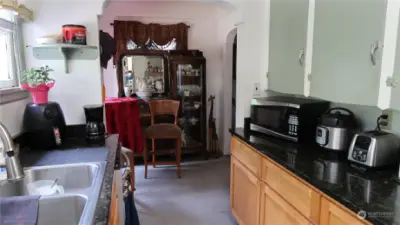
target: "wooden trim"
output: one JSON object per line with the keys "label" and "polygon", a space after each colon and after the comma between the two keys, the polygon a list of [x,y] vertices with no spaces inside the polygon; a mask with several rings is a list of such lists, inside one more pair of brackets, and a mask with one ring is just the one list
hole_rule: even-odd
{"label": "wooden trim", "polygon": [[321,194],[316,192],[317,191],[313,191],[311,197],[311,203],[310,218],[313,224],[317,225],[320,224],[321,203],[322,196]]}
{"label": "wooden trim", "polygon": [[116,177],[114,177],[112,192],[111,198],[111,202],[109,212],[109,216],[107,224],[110,225],[119,225],[119,221],[118,204],[118,199],[116,187]]}

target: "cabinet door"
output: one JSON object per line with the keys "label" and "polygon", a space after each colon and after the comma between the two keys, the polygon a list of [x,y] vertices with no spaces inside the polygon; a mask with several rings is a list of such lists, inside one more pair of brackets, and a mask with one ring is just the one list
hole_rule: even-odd
{"label": "cabinet door", "polygon": [[259,217],[259,207],[260,183],[256,176],[252,173],[238,161],[233,157],[231,157],[231,175],[230,198],[230,205],[231,211],[233,215],[236,219],[239,225],[258,225]]}
{"label": "cabinet door", "polygon": [[321,212],[320,225],[363,225],[370,224],[363,221],[362,221],[356,217],[350,214],[328,200],[324,198],[322,198],[321,205]]}
{"label": "cabinet door", "polygon": [[[378,100],[379,84],[381,64],[381,49],[384,38],[385,21],[387,4],[387,0],[366,0],[362,1],[358,0],[348,0],[344,1],[332,0],[315,0],[315,9],[312,66],[310,95],[316,97],[337,102],[376,106]],[[374,66],[371,57],[371,52],[374,52],[373,47],[375,42],[379,42],[380,47],[375,53],[375,57],[376,61]]]}
{"label": "cabinet door", "polygon": [[[285,93],[300,94],[304,94],[304,74],[305,56],[301,52],[305,53],[306,50],[307,36],[308,6],[309,4],[308,0],[271,0],[270,11],[270,25],[269,48],[269,58],[268,89],[271,90]],[[300,57],[303,62],[300,62]]]}
{"label": "cabinet door", "polygon": [[276,224],[283,225],[311,225],[313,224],[309,221],[294,208],[288,203],[283,199],[275,192],[264,183],[262,186],[261,194],[260,221],[260,225],[278,225]]}
{"label": "cabinet door", "polygon": [[[393,77],[396,83],[400,81],[400,17],[398,17],[398,18],[397,37],[396,48],[395,55],[394,66]],[[400,110],[400,87],[398,84],[397,86],[392,88],[391,96],[390,101],[390,108],[398,110]]]}

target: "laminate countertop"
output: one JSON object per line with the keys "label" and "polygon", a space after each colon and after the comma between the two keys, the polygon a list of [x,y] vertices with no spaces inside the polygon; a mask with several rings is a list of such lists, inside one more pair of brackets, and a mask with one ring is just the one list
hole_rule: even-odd
{"label": "laminate countertop", "polygon": [[374,224],[381,225],[400,225],[400,184],[397,179],[398,168],[387,169],[376,171],[364,171],[352,167],[346,159],[348,155],[329,152],[316,146],[306,145],[291,143],[256,133],[252,133],[245,135],[243,128],[237,128],[231,131],[232,135],[242,140],[264,155],[287,169],[300,178],[357,214],[361,211],[367,214],[366,220]]}
{"label": "laminate countertop", "polygon": [[99,196],[96,207],[94,222],[93,224],[100,225],[106,225],[108,221],[109,209],[111,201],[112,188],[113,184],[114,172],[115,169],[119,169],[120,164],[119,153],[120,150],[118,142],[118,135],[111,135],[106,138],[105,144],[102,146],[91,146],[87,144],[84,138],[71,138],[66,140],[61,148],[45,151],[37,151],[25,150],[21,151],[20,156],[21,163],[23,167],[27,167],[51,165],[92,162],[100,162],[105,161],[107,162]]}

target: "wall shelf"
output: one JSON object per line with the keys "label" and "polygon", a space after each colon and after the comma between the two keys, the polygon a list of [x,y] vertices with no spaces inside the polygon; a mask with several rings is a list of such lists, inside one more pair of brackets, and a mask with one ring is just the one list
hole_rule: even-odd
{"label": "wall shelf", "polygon": [[36,59],[43,60],[64,60],[65,64],[65,72],[69,74],[68,60],[95,60],[99,55],[97,46],[82,45],[66,44],[43,44],[41,45],[37,45],[31,46],[33,50],[33,54]]}

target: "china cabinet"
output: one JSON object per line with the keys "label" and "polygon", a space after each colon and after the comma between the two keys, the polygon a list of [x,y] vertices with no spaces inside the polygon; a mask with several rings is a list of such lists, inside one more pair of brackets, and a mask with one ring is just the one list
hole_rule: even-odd
{"label": "china cabinet", "polygon": [[171,79],[171,97],[180,101],[179,124],[183,131],[182,139],[184,148],[206,148],[206,126],[207,122],[206,117],[206,76],[205,71],[206,61],[204,57],[200,56],[196,57],[179,55],[170,57]]}
{"label": "china cabinet", "polygon": [[[207,123],[206,110],[206,61],[201,51],[196,50],[178,51],[177,50],[171,51],[140,49],[123,51],[117,55],[118,63],[117,72],[119,96],[128,96],[141,97],[143,100],[141,106],[141,122],[144,130],[150,123],[150,113],[148,105],[148,101],[154,99],[166,98],[180,101],[179,117],[178,124],[183,129],[182,138],[182,153],[203,153],[206,157],[206,127]],[[156,146],[168,147],[173,144],[157,140]],[[160,118],[159,122],[173,122],[166,118]]]}

